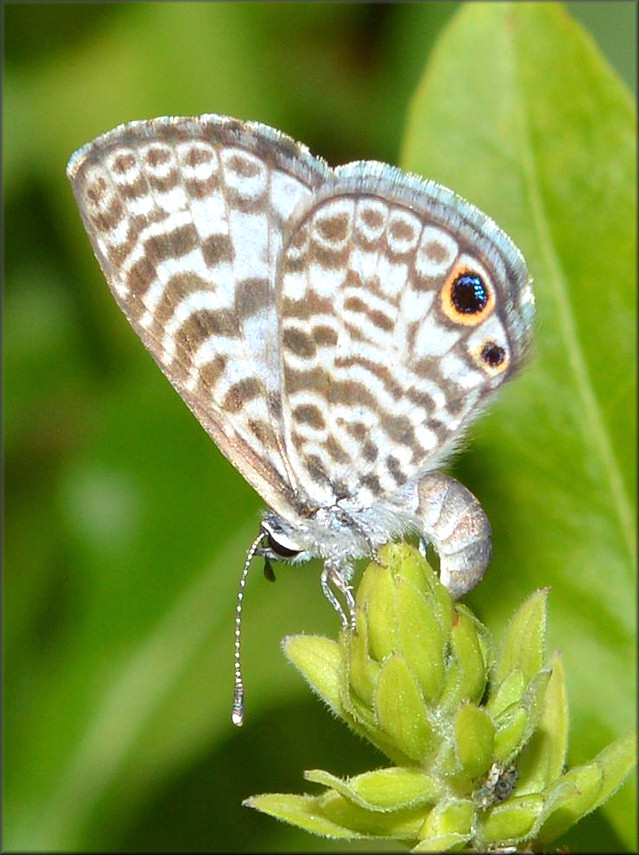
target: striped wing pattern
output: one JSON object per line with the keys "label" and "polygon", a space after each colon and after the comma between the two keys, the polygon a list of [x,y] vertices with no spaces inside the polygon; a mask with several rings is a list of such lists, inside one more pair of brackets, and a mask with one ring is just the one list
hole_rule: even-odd
{"label": "striped wing pattern", "polygon": [[124,125],[90,143],[72,158],[68,170],[92,246],[118,304],[160,367],[223,452],[274,509],[285,513],[293,500],[293,479],[284,448],[275,277],[285,229],[296,209],[303,207],[329,175],[328,167],[299,144],[267,127],[214,116],[195,119],[161,119]]}
{"label": "striped wing pattern", "polygon": [[[493,242],[477,240],[476,210],[466,202],[467,228],[450,223],[445,189],[435,185],[430,199],[423,181],[416,190],[412,178],[384,164],[362,163],[338,168],[334,182],[320,191],[285,246],[280,272],[284,423],[288,457],[296,476],[316,503],[328,507],[340,499],[355,496],[359,507],[367,507],[440,465],[486,397],[502,383],[520,360],[526,343],[508,332],[510,315],[520,310],[515,301],[526,284],[526,269],[511,270]],[[465,270],[479,272],[490,290],[495,309],[479,323],[454,311],[446,300],[446,283]],[[510,362],[494,372],[479,356],[487,341],[503,349]]]}

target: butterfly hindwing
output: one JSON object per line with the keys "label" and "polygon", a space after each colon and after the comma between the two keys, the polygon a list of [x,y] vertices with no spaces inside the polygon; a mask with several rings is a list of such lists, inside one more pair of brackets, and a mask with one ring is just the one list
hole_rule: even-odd
{"label": "butterfly hindwing", "polygon": [[[502,252],[502,232],[494,241],[491,221],[468,203],[456,203],[455,229],[449,220],[453,193],[431,183],[420,181],[383,164],[355,163],[337,169],[335,179],[319,190],[288,237],[279,272],[284,421],[288,456],[297,478],[307,484],[309,495],[322,506],[347,496],[357,496],[362,508],[440,465],[485,399],[521,360],[526,343],[509,332],[508,313],[521,311],[513,300],[527,284],[527,270],[516,251]],[[458,220],[465,214],[473,226],[466,235]],[[477,240],[478,220],[487,237]]]}

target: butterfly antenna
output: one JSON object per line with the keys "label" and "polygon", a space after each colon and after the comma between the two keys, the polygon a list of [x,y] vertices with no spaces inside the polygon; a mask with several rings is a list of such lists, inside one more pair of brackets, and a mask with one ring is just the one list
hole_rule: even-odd
{"label": "butterfly antenna", "polygon": [[245,714],[244,691],[244,685],[242,677],[241,660],[241,635],[242,607],[246,582],[249,568],[257,549],[264,537],[264,533],[260,532],[249,548],[246,559],[240,579],[236,603],[236,610],[234,636],[234,689],[231,721],[237,726],[242,726]]}

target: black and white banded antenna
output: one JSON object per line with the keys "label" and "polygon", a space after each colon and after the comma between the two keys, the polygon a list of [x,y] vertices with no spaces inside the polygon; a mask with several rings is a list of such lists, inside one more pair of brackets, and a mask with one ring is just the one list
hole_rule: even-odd
{"label": "black and white banded antenna", "polygon": [[264,533],[262,530],[250,546],[240,579],[236,603],[236,610],[234,636],[234,688],[231,721],[238,727],[243,725],[245,714],[244,687],[241,664],[241,630],[243,597],[249,568],[252,560],[255,555],[260,544],[264,538]]}

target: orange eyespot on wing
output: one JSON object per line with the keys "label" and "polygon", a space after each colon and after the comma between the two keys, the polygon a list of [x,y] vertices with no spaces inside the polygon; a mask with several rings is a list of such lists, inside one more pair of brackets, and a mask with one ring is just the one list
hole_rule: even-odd
{"label": "orange eyespot on wing", "polygon": [[468,326],[475,326],[484,320],[493,311],[495,304],[495,291],[489,276],[483,268],[472,259],[467,259],[462,256],[449,275],[441,292],[441,308],[445,315],[454,322]]}
{"label": "orange eyespot on wing", "polygon": [[510,356],[507,348],[491,340],[486,340],[473,354],[476,361],[485,372],[494,377],[506,371],[510,364]]}

